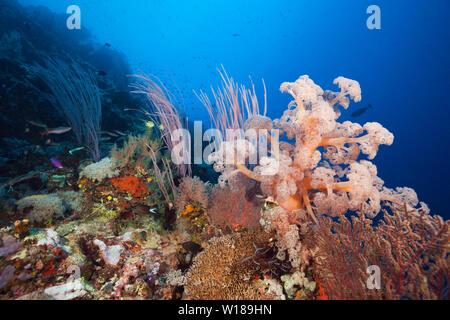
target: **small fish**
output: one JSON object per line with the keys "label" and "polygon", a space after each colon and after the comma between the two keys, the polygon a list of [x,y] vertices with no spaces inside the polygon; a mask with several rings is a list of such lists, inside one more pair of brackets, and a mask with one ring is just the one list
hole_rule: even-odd
{"label": "small fish", "polygon": [[111,44],[109,43],[105,43],[104,46],[107,47],[111,47]]}
{"label": "small fish", "polygon": [[202,251],[202,246],[192,241],[188,241],[181,244],[181,245],[185,250],[190,252],[194,254],[198,253],[198,252]]}
{"label": "small fish", "polygon": [[62,164],[56,159],[54,158],[50,158],[51,163],[57,168],[63,168]]}
{"label": "small fish", "polygon": [[27,127],[25,130],[25,133],[29,133],[30,132],[30,128]]}
{"label": "small fish", "polygon": [[370,104],[367,105],[369,106],[361,108],[357,110],[351,114],[351,117],[357,117],[362,115],[368,110],[374,107]]}
{"label": "small fish", "polygon": [[62,134],[67,132],[71,130],[73,128],[69,127],[58,127],[60,128],[48,129],[44,132],[41,134],[44,136],[52,134]]}
{"label": "small fish", "polygon": [[125,136],[128,135],[120,131],[116,130],[114,130],[114,132],[122,136]]}
{"label": "small fish", "polygon": [[27,122],[33,125],[34,126],[35,126],[47,129],[47,125],[43,124],[38,122],[32,121],[27,120]]}
{"label": "small fish", "polygon": [[164,130],[164,126],[165,125],[161,124],[158,126],[159,130],[163,131]]}
{"label": "small fish", "polygon": [[111,140],[111,137],[102,137],[98,140],[103,141],[107,141]]}
{"label": "small fish", "polygon": [[234,37],[239,37],[240,35],[241,34],[235,33],[231,35]]}
{"label": "small fish", "polygon": [[152,128],[156,125],[151,121],[147,121],[145,124],[146,127],[148,128]]}
{"label": "small fish", "polygon": [[149,212],[154,214],[154,212],[155,214],[157,209],[156,208],[152,208],[148,210],[150,211]]}
{"label": "small fish", "polygon": [[45,143],[45,145],[48,145],[52,143],[52,140],[51,139],[47,139]]}
{"label": "small fish", "polygon": [[99,133],[107,135],[114,137],[118,137],[120,135],[106,131],[102,131]]}
{"label": "small fish", "polygon": [[80,148],[76,148],[69,151],[69,154],[73,155],[75,152],[80,151],[86,148],[84,147],[78,147]]}
{"label": "small fish", "polygon": [[100,70],[96,72],[98,76],[105,76],[108,74],[104,71]]}

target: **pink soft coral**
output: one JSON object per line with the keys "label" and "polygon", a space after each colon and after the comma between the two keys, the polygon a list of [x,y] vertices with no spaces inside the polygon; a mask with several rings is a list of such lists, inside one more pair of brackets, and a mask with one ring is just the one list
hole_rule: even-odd
{"label": "pink soft coral", "polygon": [[[394,135],[377,123],[367,123],[363,126],[349,122],[340,123],[336,121],[340,115],[337,105],[347,108],[351,99],[357,102],[361,100],[361,90],[358,82],[341,77],[337,78],[334,83],[340,86],[341,92],[325,92],[309,78],[306,74],[293,83],[286,82],[281,85],[281,91],[290,93],[294,98],[281,118],[269,123],[265,117],[264,129],[276,128],[289,139],[294,141],[293,145],[285,140],[279,144],[279,151],[274,148],[269,156],[260,158],[258,165],[254,168],[246,164],[256,150],[250,141],[242,138],[235,142],[224,141],[218,151],[210,156],[210,160],[215,161],[215,168],[223,173],[219,181],[223,183],[233,181],[233,176],[240,173],[260,182],[264,191],[275,198],[280,206],[288,211],[303,210],[316,222],[318,213],[340,215],[349,210],[358,210],[362,205],[369,215],[374,216],[379,212],[382,196],[381,189],[383,182],[378,178],[375,165],[366,160],[357,161],[360,153],[366,154],[368,159],[374,159],[381,144],[389,145],[393,143]],[[256,129],[254,123],[261,123],[250,117],[245,124],[245,129]],[[234,154],[235,161],[228,165],[226,161],[221,161],[224,157],[233,159],[230,153]]]}

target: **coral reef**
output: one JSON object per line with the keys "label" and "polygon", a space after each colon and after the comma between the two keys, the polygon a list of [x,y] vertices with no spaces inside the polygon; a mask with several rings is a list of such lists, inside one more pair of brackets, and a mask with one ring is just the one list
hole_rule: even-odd
{"label": "coral reef", "polygon": [[62,60],[51,58],[44,58],[44,65],[36,64],[31,68],[32,73],[44,82],[53,95],[49,95],[42,91],[41,96],[46,97],[54,106],[57,111],[62,114],[74,133],[78,144],[86,147],[95,162],[100,161],[100,153],[99,144],[101,124],[101,117],[102,111],[100,90],[93,70],[87,68],[72,60],[68,62]]}
{"label": "coral reef", "polygon": [[[361,124],[340,120],[341,110],[362,99],[361,87],[357,81],[341,77],[336,78],[337,92],[325,91],[305,74],[293,82],[283,82],[279,89],[293,98],[279,120],[267,117],[266,87],[263,80],[264,105],[259,101],[253,83],[248,90],[228,76],[223,67],[220,73],[221,87],[212,90],[214,102],[203,92],[197,95],[210,115],[212,124],[224,138],[214,140],[215,148],[206,163],[192,167],[185,151],[190,145],[184,130],[192,127],[181,96],[178,100],[158,78],[138,75],[130,96],[126,76],[130,70],[123,56],[108,44],[94,43],[85,28],[72,33],[61,27],[67,17],[53,14],[42,7],[24,8],[14,1],[2,1],[0,13],[0,135],[0,300],[165,299],[276,299],[291,300],[314,299],[449,299],[449,222],[432,215],[410,187],[386,188],[372,162],[382,145],[391,146],[395,137],[378,122]],[[381,269],[381,289],[367,289],[368,269],[374,265]],[[202,179],[192,175],[194,168]]]}

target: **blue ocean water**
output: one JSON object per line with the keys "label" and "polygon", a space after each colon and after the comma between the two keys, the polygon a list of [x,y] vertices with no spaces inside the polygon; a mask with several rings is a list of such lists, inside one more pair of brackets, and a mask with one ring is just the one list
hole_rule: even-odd
{"label": "blue ocean water", "polygon": [[[378,174],[388,187],[407,186],[416,190],[420,200],[427,203],[432,211],[448,219],[450,215],[447,206],[449,191],[450,171],[448,165],[450,140],[449,120],[450,24],[448,17],[450,2],[446,0],[421,1],[405,0],[357,0],[353,1],[317,0],[276,1],[196,0],[183,1],[169,0],[19,0],[22,5],[43,5],[58,13],[64,14],[68,6],[75,4],[81,8],[82,28],[87,28],[100,43],[108,43],[126,55],[133,69],[152,73],[164,79],[170,77],[180,89],[185,100],[186,112],[191,119],[205,119],[205,111],[191,90],[208,90],[210,85],[216,86],[220,81],[215,68],[223,64],[229,75],[247,85],[251,76],[262,98],[262,87],[260,79],[264,78],[267,87],[269,116],[276,117],[281,115],[290,100],[289,96],[278,91],[283,81],[295,81],[300,75],[307,74],[324,89],[334,89],[333,79],[341,75],[359,81],[363,92],[363,101],[353,105],[340,119],[362,123],[377,121],[395,135],[394,145],[387,147],[383,146],[374,161],[378,168]],[[369,16],[365,10],[371,5],[378,5],[381,10],[381,30],[369,30],[365,24]],[[374,107],[356,119],[349,117],[352,112],[369,104]]]}

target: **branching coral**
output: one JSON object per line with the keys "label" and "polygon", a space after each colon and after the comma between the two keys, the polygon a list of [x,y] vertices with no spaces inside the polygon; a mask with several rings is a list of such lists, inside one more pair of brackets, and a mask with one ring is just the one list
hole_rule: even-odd
{"label": "branching coral", "polygon": [[261,269],[257,264],[244,260],[245,258],[253,255],[254,251],[253,243],[259,243],[268,242],[271,235],[258,230],[244,233],[239,233],[212,239],[208,248],[197,255],[192,266],[188,271],[185,277],[186,284],[185,291],[188,297],[194,299],[217,300],[241,300],[270,299],[269,294],[258,291],[252,281],[255,276],[257,276]]}
{"label": "branching coral", "polygon": [[28,208],[32,209],[27,213],[27,217],[32,223],[45,224],[51,219],[62,217],[64,212],[66,209],[62,200],[55,195],[36,195],[32,196],[26,197],[16,202],[18,210],[24,210]]}

